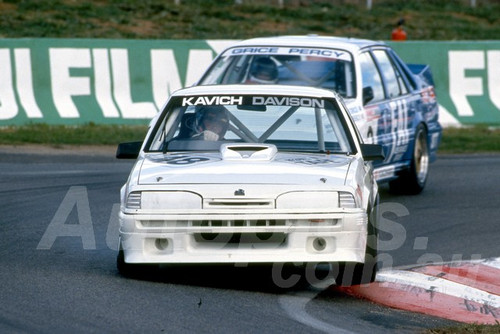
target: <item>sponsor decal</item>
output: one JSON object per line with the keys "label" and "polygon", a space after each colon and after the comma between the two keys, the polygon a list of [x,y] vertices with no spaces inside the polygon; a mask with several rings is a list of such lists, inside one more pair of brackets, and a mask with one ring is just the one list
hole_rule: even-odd
{"label": "sponsor decal", "polygon": [[200,106],[223,105],[240,105],[263,106],[293,106],[302,107],[325,108],[325,103],[323,99],[290,96],[242,96],[224,95],[216,96],[210,95],[212,96],[195,96],[183,97],[181,104],[183,106]]}
{"label": "sponsor decal", "polygon": [[292,48],[289,50],[289,54],[294,54],[303,55],[314,56],[332,58],[339,59],[350,60],[350,56],[348,59],[345,59],[345,56],[348,55],[347,52],[328,49],[320,49],[298,48]]}
{"label": "sponsor decal", "polygon": [[292,106],[309,107],[313,107],[324,108],[324,101],[319,99],[311,98],[289,97],[267,97],[257,96],[252,98],[252,105],[261,105],[284,106]]}
{"label": "sponsor decal", "polygon": [[189,106],[210,105],[241,105],[243,102],[243,96],[198,96],[196,97],[187,97],[183,98],[182,102],[182,106]]}
{"label": "sponsor decal", "polygon": [[171,165],[177,165],[182,166],[189,165],[202,162],[210,161],[210,158],[204,157],[203,156],[199,157],[195,156],[173,156],[175,157],[165,158],[165,163]]}
{"label": "sponsor decal", "polygon": [[387,179],[395,176],[395,166],[393,165],[389,166],[386,166],[378,168],[375,169],[373,173],[374,178],[378,181],[379,180]]}
{"label": "sponsor decal", "polygon": [[236,191],[235,189],[234,195],[237,196],[245,196],[245,190],[243,189],[237,189]]}
{"label": "sponsor decal", "polygon": [[352,59],[349,53],[345,51],[330,49],[314,48],[292,47],[271,47],[247,47],[233,48],[227,51],[224,55],[234,56],[247,55],[288,55],[303,56],[320,57],[333,59],[337,60],[352,61]]}
{"label": "sponsor decal", "polygon": [[277,161],[282,161],[296,164],[311,165],[315,165],[336,164],[341,164],[347,162],[344,160],[340,160],[327,158],[311,157],[292,157],[294,158],[289,158],[277,159]]}
{"label": "sponsor decal", "polygon": [[228,52],[232,55],[253,54],[278,54],[279,48],[275,47],[246,47],[244,48],[238,48],[232,49]]}

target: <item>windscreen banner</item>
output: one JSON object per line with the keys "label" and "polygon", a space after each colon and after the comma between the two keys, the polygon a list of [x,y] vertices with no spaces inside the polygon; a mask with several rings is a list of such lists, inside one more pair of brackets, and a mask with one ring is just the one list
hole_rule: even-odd
{"label": "windscreen banner", "polygon": [[[17,125],[37,123],[75,125],[91,123],[100,124],[146,124],[162,107],[173,91],[194,84],[218,53],[235,42],[234,40],[118,40],[96,39],[0,39],[0,126]],[[480,124],[500,125],[500,45],[500,41],[482,42],[426,42],[409,41],[389,43],[407,63],[430,65],[440,106],[440,122],[445,126],[465,124]]]}

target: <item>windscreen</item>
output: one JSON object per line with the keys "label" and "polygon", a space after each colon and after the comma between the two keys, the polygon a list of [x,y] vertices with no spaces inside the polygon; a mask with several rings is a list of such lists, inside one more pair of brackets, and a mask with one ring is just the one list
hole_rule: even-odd
{"label": "windscreen", "polygon": [[351,54],[343,50],[312,48],[284,47],[257,47],[240,47],[227,50],[217,60],[199,82],[200,85],[226,84],[275,84],[308,86],[325,88],[336,91],[344,97],[355,98],[355,79]]}
{"label": "windscreen", "polygon": [[278,149],[284,151],[325,152],[349,154],[353,152],[352,138],[336,100],[296,96],[202,95],[178,97],[172,98],[157,123],[147,142],[147,151],[161,151],[165,152],[184,151],[204,151],[219,150],[222,143],[266,143],[276,145]]}

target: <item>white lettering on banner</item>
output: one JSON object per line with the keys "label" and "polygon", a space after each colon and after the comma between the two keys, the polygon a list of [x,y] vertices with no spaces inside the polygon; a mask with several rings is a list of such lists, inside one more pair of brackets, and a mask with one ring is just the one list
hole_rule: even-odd
{"label": "white lettering on banner", "polygon": [[241,105],[243,102],[243,97],[241,96],[238,97],[234,96],[200,96],[196,97],[184,97],[182,101],[182,106],[189,106],[210,105]]}
{"label": "white lettering on banner", "polygon": [[0,49],[0,71],[1,75],[0,82],[0,119],[9,119],[13,118],[17,115],[18,111],[18,107],[16,102],[15,95],[13,89],[13,82],[11,62],[10,51],[9,49]]}
{"label": "white lettering on banner", "polygon": [[123,117],[127,119],[135,119],[152,118],[157,114],[158,110],[154,104],[150,102],[132,102],[129,69],[128,55],[126,49],[111,49],[112,70],[114,89],[114,97]]}
{"label": "white lettering on banner", "polygon": [[15,61],[16,84],[16,88],[19,95],[19,99],[26,113],[29,118],[42,118],[43,116],[41,111],[36,101],[34,94],[32,75],[32,70],[30,54],[30,49],[24,48],[14,49]]}
{"label": "white lettering on banner", "polygon": [[90,95],[90,78],[86,77],[71,77],[70,72],[70,68],[91,68],[91,63],[90,50],[77,48],[49,48],[50,61],[51,83],[52,92],[54,103],[59,114],[63,118],[77,118],[80,116],[77,108],[72,100],[72,96],[79,95]]}
{"label": "white lettering on banner", "polygon": [[[169,97],[170,93],[183,87],[179,76],[178,67],[173,54],[173,50],[151,50],[152,83],[154,103],[149,102],[133,102],[131,95],[131,87],[128,54],[126,49],[111,49],[99,48],[95,49],[77,48],[49,48],[49,52],[51,91],[55,107],[61,118],[80,118],[80,113],[73,100],[73,96],[79,96],[95,94],[96,100],[105,118],[117,118],[121,117],[125,119],[152,118]],[[43,118],[42,112],[36,101],[33,83],[30,48],[14,49],[15,63],[11,59],[11,49],[0,49],[0,72],[2,76],[0,83],[0,120],[12,119],[19,114],[19,104],[23,106],[28,118]],[[212,60],[212,50],[191,50],[187,71],[187,80],[193,80],[202,73],[204,69]],[[87,68],[93,71],[93,78],[82,76],[72,76],[70,71],[75,68]],[[91,90],[95,86],[95,93]],[[16,99],[16,93],[20,100]]]}
{"label": "white lettering on banner", "polygon": [[450,92],[450,96],[457,109],[458,116],[474,116],[474,113],[467,99],[467,96],[479,96],[483,95],[483,89],[482,78],[474,77],[475,78],[466,77],[466,70],[477,69],[484,69],[485,65],[484,56],[484,51],[449,51],[449,70]]}
{"label": "white lettering on banner", "polygon": [[211,50],[190,50],[189,53],[186,76],[185,85],[187,87],[191,86],[196,83],[201,76],[211,63],[213,59]]}
{"label": "white lettering on banner", "polygon": [[500,79],[499,81],[500,75],[500,51],[487,51],[488,73],[488,83],[489,95],[491,100],[496,107],[496,108],[500,110]]}
{"label": "white lettering on banner", "polygon": [[114,103],[112,95],[112,87],[110,71],[109,54],[108,49],[93,49],[92,51],[94,71],[95,89],[96,99],[103,113],[104,117],[109,118],[116,118],[120,117],[119,112]]}
{"label": "white lettering on banner", "polygon": [[151,63],[153,98],[158,109],[162,107],[168,99],[172,92],[182,88],[181,80],[179,74],[177,64],[174,55],[173,50],[159,50],[151,50]]}

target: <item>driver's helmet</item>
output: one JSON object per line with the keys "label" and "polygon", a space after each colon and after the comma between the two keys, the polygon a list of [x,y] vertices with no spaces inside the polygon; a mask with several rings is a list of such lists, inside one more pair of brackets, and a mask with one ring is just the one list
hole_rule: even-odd
{"label": "driver's helmet", "polygon": [[278,78],[278,71],[276,63],[272,59],[265,57],[259,57],[252,63],[249,77],[249,81],[261,84],[273,84],[277,82]]}
{"label": "driver's helmet", "polygon": [[195,113],[195,124],[194,128],[197,133],[200,133],[206,130],[211,131],[219,135],[220,139],[224,136],[229,126],[229,117],[226,109],[222,106],[202,106],[198,107]]}

